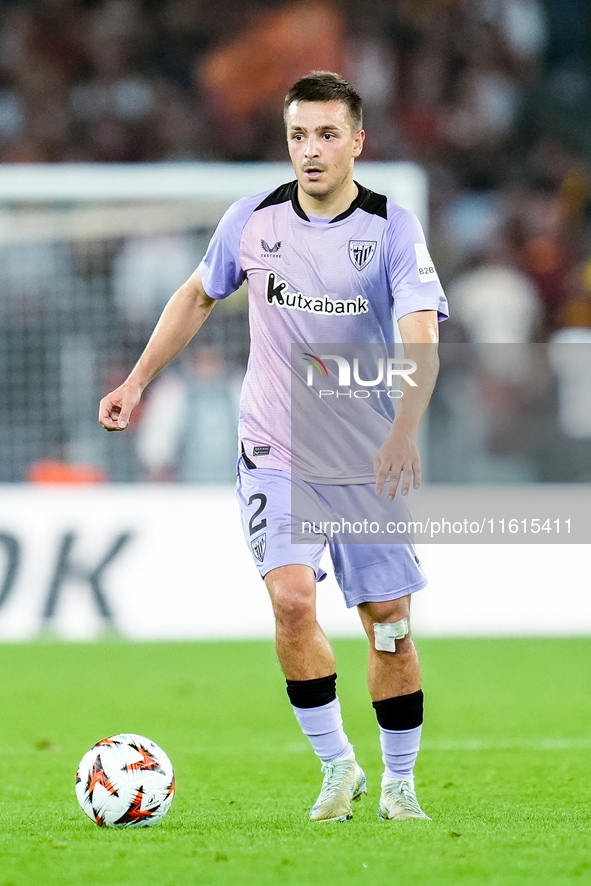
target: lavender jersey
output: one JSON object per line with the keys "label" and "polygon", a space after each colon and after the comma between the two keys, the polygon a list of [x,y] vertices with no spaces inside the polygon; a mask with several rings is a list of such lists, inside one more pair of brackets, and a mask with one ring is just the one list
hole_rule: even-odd
{"label": "lavender jersey", "polygon": [[241,397],[239,432],[246,456],[257,466],[296,472],[302,478],[321,483],[367,483],[373,481],[373,457],[355,436],[361,425],[379,447],[387,435],[392,417],[382,403],[367,401],[361,406],[367,417],[343,415],[328,403],[310,429],[311,438],[340,440],[342,457],[331,464],[332,447],[327,444],[323,455],[315,444],[292,458],[291,420],[292,404],[292,345],[322,342],[383,344],[394,342],[394,320],[418,310],[437,310],[441,320],[447,316],[447,303],[426,246],[423,231],[415,216],[390,200],[358,185],[358,196],[348,210],[330,221],[308,218],[299,205],[296,182],[235,202],[222,218],[198,269],[207,295],[216,299],[226,298],[247,279],[251,349]]}

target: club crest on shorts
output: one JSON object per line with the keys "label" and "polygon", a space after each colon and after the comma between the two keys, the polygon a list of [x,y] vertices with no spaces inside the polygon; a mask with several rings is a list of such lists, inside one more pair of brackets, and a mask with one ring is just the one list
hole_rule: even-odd
{"label": "club crest on shorts", "polygon": [[254,555],[257,560],[262,563],[264,559],[266,548],[266,534],[264,533],[256,539],[251,542],[251,548]]}
{"label": "club crest on shorts", "polygon": [[376,250],[377,242],[375,241],[349,240],[349,256],[353,264],[358,270],[362,270],[371,260]]}

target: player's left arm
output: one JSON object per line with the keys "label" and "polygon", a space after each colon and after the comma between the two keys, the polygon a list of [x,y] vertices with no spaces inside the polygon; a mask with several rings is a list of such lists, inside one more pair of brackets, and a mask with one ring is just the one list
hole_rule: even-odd
{"label": "player's left arm", "polygon": [[416,387],[402,381],[403,396],[397,401],[396,414],[390,432],[374,459],[374,469],[376,476],[376,494],[380,495],[387,483],[387,497],[392,501],[402,477],[401,492],[406,496],[412,483],[415,489],[421,484],[421,462],[417,442],[418,431],[433,391],[439,370],[438,343],[438,312],[434,310],[420,310],[404,316],[397,321],[404,346],[404,358],[412,360],[418,365],[411,377],[416,383]]}

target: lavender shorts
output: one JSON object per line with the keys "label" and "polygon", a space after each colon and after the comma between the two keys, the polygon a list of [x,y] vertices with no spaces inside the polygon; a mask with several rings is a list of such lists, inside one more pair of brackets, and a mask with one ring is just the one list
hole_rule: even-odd
{"label": "lavender shorts", "polygon": [[[240,505],[243,531],[255,564],[261,576],[280,566],[299,564],[307,565],[314,569],[318,582],[325,578],[326,573],[320,566],[321,557],[328,546],[337,581],[349,609],[364,602],[377,602],[390,600],[413,593],[426,585],[427,581],[412,543],[339,543],[331,541],[321,532],[311,532],[311,543],[293,542],[293,525],[299,525],[306,514],[292,514],[292,500],[296,500],[300,508],[307,499],[315,507],[320,500],[324,509],[329,501],[334,501],[336,510],[341,512],[344,501],[358,509],[363,496],[371,496],[371,509],[375,511],[376,498],[373,485],[332,486],[308,483],[292,478],[287,472],[265,468],[249,469],[241,457],[238,464],[237,497]],[[299,483],[298,496],[292,499],[292,483]]]}

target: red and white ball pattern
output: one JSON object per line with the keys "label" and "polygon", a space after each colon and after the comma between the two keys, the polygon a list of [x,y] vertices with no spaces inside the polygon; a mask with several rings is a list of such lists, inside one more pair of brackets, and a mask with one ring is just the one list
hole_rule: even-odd
{"label": "red and white ball pattern", "polygon": [[106,738],[94,745],[83,757],[78,768],[76,779],[76,795],[83,810],[98,826],[119,827],[141,827],[155,824],[166,814],[172,804],[175,788],[175,779],[172,765],[166,753],[150,739],[133,733],[123,733]]}

